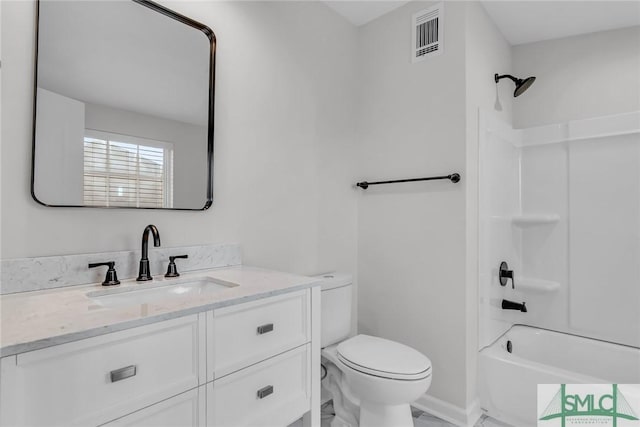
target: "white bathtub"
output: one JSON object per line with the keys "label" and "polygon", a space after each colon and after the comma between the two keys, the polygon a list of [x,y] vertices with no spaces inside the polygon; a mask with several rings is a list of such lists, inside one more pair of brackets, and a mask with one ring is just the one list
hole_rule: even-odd
{"label": "white bathtub", "polygon": [[[489,415],[509,424],[520,427],[535,426],[537,417],[537,384],[613,383],[620,384],[640,384],[640,349],[526,326],[515,325],[494,343],[479,352],[479,390],[481,407]],[[512,353],[507,352],[507,341],[511,341]]]}

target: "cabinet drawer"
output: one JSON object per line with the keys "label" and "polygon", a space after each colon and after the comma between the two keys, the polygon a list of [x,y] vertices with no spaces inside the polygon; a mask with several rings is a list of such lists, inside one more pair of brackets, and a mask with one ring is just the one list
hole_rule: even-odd
{"label": "cabinet drawer", "polygon": [[252,364],[301,345],[309,341],[310,333],[309,310],[310,297],[307,289],[278,296],[215,310],[210,315],[211,328],[207,330],[209,348],[208,357],[208,380],[221,377]]}
{"label": "cabinet drawer", "polygon": [[308,368],[310,361],[310,346],[307,344],[217,380],[208,384],[207,397],[208,404],[207,425],[213,427],[268,426],[272,427],[289,425],[310,408],[310,376]]}
{"label": "cabinet drawer", "polygon": [[[4,425],[95,425],[103,423],[198,386],[200,377],[203,381],[204,345],[200,344],[199,336],[203,328],[199,326],[198,315],[180,318],[17,355],[11,367],[3,360],[3,374],[11,373],[1,380],[0,393]],[[19,402],[19,405],[10,405],[10,401]],[[9,402],[5,399],[10,394]]]}
{"label": "cabinet drawer", "polygon": [[206,404],[205,397],[205,386],[200,387],[186,392],[145,408],[123,417],[103,425],[105,427],[205,427]]}

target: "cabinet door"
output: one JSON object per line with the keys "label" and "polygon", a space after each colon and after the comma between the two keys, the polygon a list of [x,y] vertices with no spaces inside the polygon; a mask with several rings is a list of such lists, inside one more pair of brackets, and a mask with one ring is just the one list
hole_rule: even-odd
{"label": "cabinet door", "polygon": [[21,354],[2,359],[2,375],[0,379],[0,424],[4,426],[25,426],[46,425],[51,426],[98,425],[197,387],[200,381],[204,385],[204,345],[201,341],[204,317],[192,315]]}
{"label": "cabinet door", "polygon": [[105,427],[204,427],[206,423],[205,418],[206,409],[205,386],[197,388],[165,400],[108,423],[103,426]]}

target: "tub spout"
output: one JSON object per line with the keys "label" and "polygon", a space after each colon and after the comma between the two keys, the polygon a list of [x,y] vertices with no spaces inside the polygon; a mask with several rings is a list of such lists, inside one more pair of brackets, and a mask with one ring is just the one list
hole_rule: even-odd
{"label": "tub spout", "polygon": [[518,310],[522,312],[527,312],[527,308],[526,307],[525,302],[519,303],[503,299],[502,302],[502,309],[509,310]]}

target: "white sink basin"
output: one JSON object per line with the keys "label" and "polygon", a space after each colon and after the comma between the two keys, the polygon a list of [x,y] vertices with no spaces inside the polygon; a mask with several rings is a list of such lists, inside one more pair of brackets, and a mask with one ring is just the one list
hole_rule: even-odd
{"label": "white sink basin", "polygon": [[191,278],[177,279],[169,281],[152,282],[148,284],[132,285],[130,287],[107,290],[94,291],[87,293],[87,297],[91,298],[95,303],[105,307],[118,307],[143,304],[148,303],[154,303],[163,300],[169,300],[174,298],[191,297],[215,293],[239,285],[231,283],[218,281],[210,277]]}

